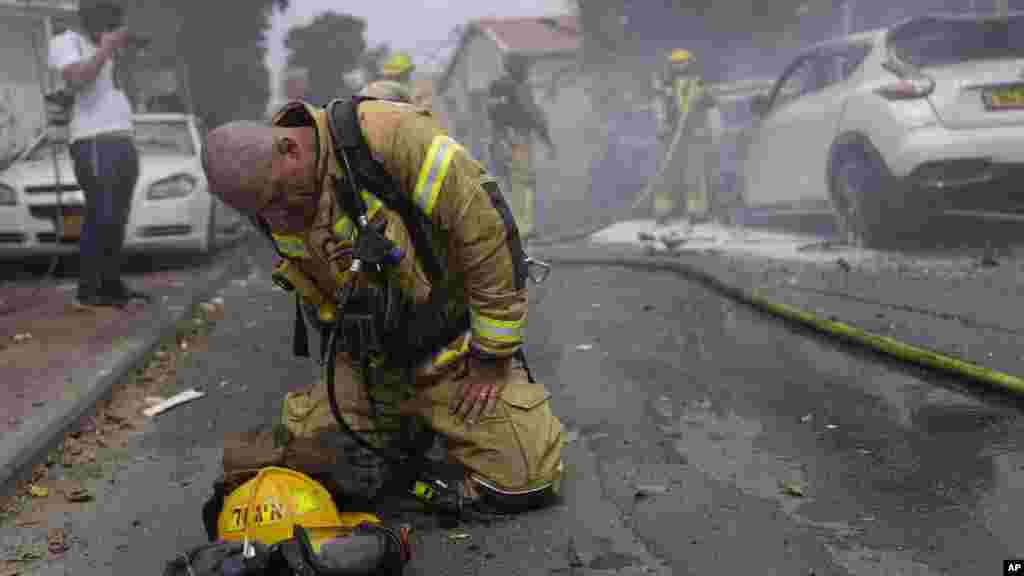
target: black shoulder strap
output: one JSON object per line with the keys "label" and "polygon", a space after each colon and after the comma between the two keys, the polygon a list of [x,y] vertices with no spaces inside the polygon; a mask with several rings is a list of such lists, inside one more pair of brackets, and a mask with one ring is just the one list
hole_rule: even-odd
{"label": "black shoulder strap", "polygon": [[[416,252],[432,285],[438,288],[442,277],[442,269],[430,244],[430,236],[424,217],[409,198],[398,191],[392,178],[372,156],[363,136],[358,117],[357,108],[360,103],[378,98],[357,96],[350,99],[335,99],[326,106],[328,127],[335,145],[334,150],[337,160],[343,169],[350,169],[355,174],[348,174],[350,184],[359,189],[369,190],[390,208],[396,211],[408,229]],[[342,191],[335,189],[339,206],[350,205],[341,196]]]}

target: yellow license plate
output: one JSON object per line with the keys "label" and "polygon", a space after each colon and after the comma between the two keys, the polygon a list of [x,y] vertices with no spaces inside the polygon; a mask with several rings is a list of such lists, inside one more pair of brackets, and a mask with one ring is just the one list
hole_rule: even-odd
{"label": "yellow license plate", "polygon": [[80,239],[81,233],[83,218],[81,215],[67,215],[63,217],[63,231],[65,239]]}
{"label": "yellow license plate", "polygon": [[1015,87],[989,91],[986,98],[986,103],[990,109],[1024,109],[1024,87]]}

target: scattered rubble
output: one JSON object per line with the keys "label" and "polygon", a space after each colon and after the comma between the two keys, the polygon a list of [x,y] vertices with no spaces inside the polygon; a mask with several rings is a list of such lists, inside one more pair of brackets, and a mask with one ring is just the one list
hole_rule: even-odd
{"label": "scattered rubble", "polygon": [[[173,338],[160,345],[145,364],[117,385],[108,399],[97,405],[94,413],[83,418],[59,445],[12,496],[0,500],[0,524],[12,522],[17,526],[46,526],[52,512],[75,512],[81,506],[95,500],[89,484],[105,475],[109,465],[123,456],[133,435],[138,434],[147,424],[146,410],[160,408],[159,413],[169,408],[168,403],[179,404],[189,399],[176,398],[177,370],[191,355],[205,347],[207,335],[215,320],[223,317],[224,306],[223,299],[216,298],[197,307],[196,322],[191,317],[180,324]],[[58,548],[66,549],[67,541],[62,534],[50,540],[51,550]],[[4,572],[10,568],[0,561],[0,576],[19,572]],[[193,390],[184,392],[192,397],[199,392]]]}
{"label": "scattered rubble", "polygon": [[798,482],[792,481],[788,481],[783,483],[781,487],[783,494],[794,497],[804,497],[805,493],[803,488]]}

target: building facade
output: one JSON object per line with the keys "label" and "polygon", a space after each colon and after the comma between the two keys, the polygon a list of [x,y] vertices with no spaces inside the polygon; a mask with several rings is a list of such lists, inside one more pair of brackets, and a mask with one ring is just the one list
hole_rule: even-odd
{"label": "building facade", "polygon": [[544,145],[534,145],[532,149],[537,182],[537,225],[543,225],[545,214],[558,209],[557,204],[570,204],[586,197],[589,185],[588,164],[590,147],[584,132],[580,130],[590,111],[590,97],[586,79],[578,73],[580,37],[576,19],[569,15],[550,18],[526,18],[486,19],[470,22],[464,29],[460,42],[447,66],[434,84],[433,108],[444,120],[449,133],[467,147],[477,157],[487,161],[490,130],[486,104],[489,85],[504,74],[506,56],[521,56],[527,58],[529,81],[536,100],[547,116],[552,139],[559,152],[557,160],[548,159]]}

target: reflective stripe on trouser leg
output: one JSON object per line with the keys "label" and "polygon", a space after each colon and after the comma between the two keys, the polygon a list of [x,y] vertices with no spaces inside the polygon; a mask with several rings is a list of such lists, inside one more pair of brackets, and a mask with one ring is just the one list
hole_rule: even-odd
{"label": "reflective stripe on trouser leg", "polygon": [[703,122],[696,125],[686,149],[685,163],[686,167],[684,171],[687,208],[687,212],[695,216],[702,216],[707,214],[708,206],[707,165],[706,167],[707,151],[705,137],[702,131],[706,129]]}
{"label": "reflective stripe on trouser leg", "polygon": [[[542,383],[530,383],[523,366],[510,362],[491,370],[479,369],[458,378],[464,372],[456,367],[433,384],[422,389],[408,408],[422,416],[433,429],[447,438],[449,456],[468,469],[476,481],[490,490],[513,496],[526,496],[542,490],[551,490],[560,477],[561,452],[564,441],[562,424],[552,412],[549,393]],[[493,413],[470,426],[449,413],[449,403],[461,384],[470,385],[475,379],[499,383],[499,399]]]}
{"label": "reflective stripe on trouser leg", "polygon": [[671,147],[671,139],[661,143],[659,155],[663,160],[664,167],[660,175],[660,181],[654,183],[655,187],[652,210],[654,217],[659,219],[666,218],[672,215],[676,207],[676,197],[678,189],[684,185],[680,180],[680,168],[673,158],[668,158],[667,155]]}

